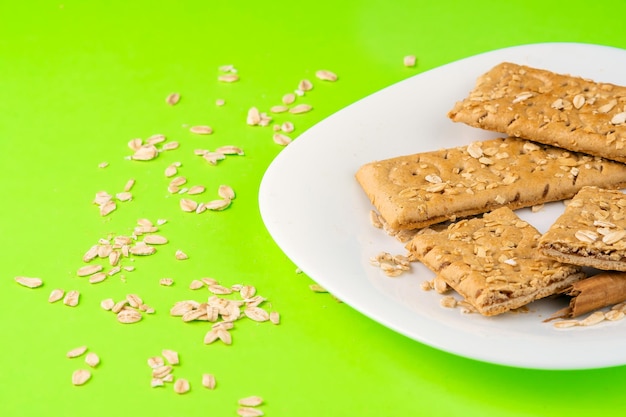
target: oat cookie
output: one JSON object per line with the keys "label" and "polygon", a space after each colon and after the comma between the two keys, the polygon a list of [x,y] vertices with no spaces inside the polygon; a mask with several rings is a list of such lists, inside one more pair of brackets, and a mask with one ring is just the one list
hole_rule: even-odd
{"label": "oat cookie", "polygon": [[601,270],[626,271],[626,194],[617,190],[608,190],[595,187],[585,187],[574,197],[563,213],[542,237],[539,242],[540,249],[545,255],[561,261],[579,265],[593,267]]}
{"label": "oat cookie", "polygon": [[607,83],[601,83],[573,76],[558,74],[545,70],[505,62],[498,65],[478,78],[475,87],[464,100],[457,102],[448,115],[453,121],[460,122],[476,127],[559,147],[573,151],[582,152],[626,163],[626,87]]}
{"label": "oat cookie", "polygon": [[482,213],[504,206],[514,209],[570,198],[583,186],[595,185],[607,188],[618,188],[626,186],[626,165],[616,162],[515,138],[501,138],[479,142],[475,142],[465,146],[398,157],[366,164],[357,171],[356,178],[374,206],[392,230],[407,230],[420,228],[445,221]]}
{"label": "oat cookie", "polygon": [[541,256],[537,245],[540,234],[534,227],[522,220],[510,208],[502,207],[484,215],[480,218],[465,219],[452,224],[442,232],[417,235],[407,246],[411,253],[461,295],[483,315],[492,316],[523,306],[533,301],[560,292],[585,276],[580,267],[566,264]]}

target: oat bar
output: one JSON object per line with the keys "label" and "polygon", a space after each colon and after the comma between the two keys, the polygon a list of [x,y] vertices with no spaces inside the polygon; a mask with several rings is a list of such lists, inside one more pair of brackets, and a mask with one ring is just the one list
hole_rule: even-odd
{"label": "oat bar", "polygon": [[566,264],[541,256],[537,244],[540,234],[534,227],[522,220],[510,208],[502,207],[484,215],[480,218],[465,219],[451,224],[446,230],[436,233],[416,235],[407,246],[411,253],[461,295],[483,315],[492,316],[523,306],[533,301],[560,292],[585,276],[580,267]]}
{"label": "oat bar", "polygon": [[472,126],[563,148],[619,161],[626,162],[626,87],[607,83],[599,83],[586,79],[510,63],[501,63],[477,79],[475,87],[464,100],[457,103],[448,115],[454,122],[461,122]]}
{"label": "oat bar", "polygon": [[579,265],[593,267],[601,270],[620,271],[626,271],[626,195],[620,191],[601,189],[596,187],[585,187],[574,197],[563,213],[541,238],[539,244],[541,250],[545,255],[561,261]]}
{"label": "oat bar", "polygon": [[515,209],[573,197],[576,192],[585,185],[596,185],[605,188],[618,188],[626,186],[626,165],[616,162],[515,138],[501,138],[480,142],[474,142],[467,146],[403,156],[366,164],[357,171],[356,178],[374,206],[392,230],[409,230],[463,217],[483,213],[502,206],[506,206]]}

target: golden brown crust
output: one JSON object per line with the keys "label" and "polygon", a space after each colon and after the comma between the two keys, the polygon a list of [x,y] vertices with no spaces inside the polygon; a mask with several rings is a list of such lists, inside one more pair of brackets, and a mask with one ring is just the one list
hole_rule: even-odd
{"label": "golden brown crust", "polygon": [[593,267],[601,270],[626,271],[626,194],[616,190],[608,190],[595,187],[585,187],[574,197],[563,213],[541,238],[539,244],[541,251],[547,256],[566,262],[578,265]]}
{"label": "golden brown crust", "polygon": [[536,229],[521,219],[510,209],[504,207],[486,214],[481,218],[466,219],[452,224],[444,231],[436,233],[418,235],[406,246],[416,258],[445,280],[447,284],[459,293],[483,315],[492,316],[523,306],[530,302],[559,292],[585,276],[580,267],[565,264],[543,257],[537,249],[537,242],[540,236]]}
{"label": "golden brown crust", "polygon": [[606,188],[620,188],[626,186],[626,165],[516,138],[505,138],[473,143],[467,146],[398,157],[366,164],[357,171],[356,178],[374,206],[392,230],[406,230],[420,228],[446,221],[486,212],[502,206],[514,209],[570,198],[583,186],[596,185]]}
{"label": "golden brown crust", "polygon": [[501,63],[479,78],[475,87],[463,101],[458,102],[448,114],[453,121],[460,122],[476,127],[559,147],[619,161],[626,163],[626,87],[593,81],[511,63]]}

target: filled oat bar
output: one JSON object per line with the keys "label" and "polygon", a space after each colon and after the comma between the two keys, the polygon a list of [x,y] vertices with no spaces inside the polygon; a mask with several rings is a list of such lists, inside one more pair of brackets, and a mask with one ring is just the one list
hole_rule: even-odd
{"label": "filled oat bar", "polygon": [[561,261],[573,264],[592,267],[602,270],[615,271],[626,271],[626,194],[617,190],[608,190],[595,187],[584,187],[570,202],[563,213],[542,237],[539,242],[540,249],[545,255]]}
{"label": "filled oat bar", "polygon": [[502,207],[484,215],[479,218],[465,219],[451,224],[446,230],[435,233],[416,235],[407,247],[411,253],[461,295],[483,315],[492,316],[521,307],[535,300],[560,292],[585,276],[580,267],[566,264],[541,256],[537,244],[540,234],[534,227],[522,220],[510,209]]}
{"label": "filled oat bar", "polygon": [[450,220],[483,213],[504,206],[515,209],[573,197],[583,186],[596,185],[605,188],[618,188],[626,186],[626,165],[616,162],[515,138],[501,138],[479,142],[475,142],[465,146],[398,157],[366,164],[357,171],[356,178],[373,205],[392,230],[411,230]]}
{"label": "filled oat bar", "polygon": [[506,62],[498,65],[478,78],[475,87],[464,100],[457,102],[448,115],[454,122],[460,122],[476,127],[559,147],[573,151],[582,152],[626,163],[626,87],[570,76]]}

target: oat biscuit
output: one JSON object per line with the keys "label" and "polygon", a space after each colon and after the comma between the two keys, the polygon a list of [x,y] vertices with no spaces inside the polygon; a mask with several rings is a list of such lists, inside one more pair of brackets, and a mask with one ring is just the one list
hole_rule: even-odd
{"label": "oat biscuit", "polygon": [[619,161],[626,162],[626,87],[607,83],[600,83],[590,80],[510,63],[501,63],[479,77],[474,88],[464,100],[457,102],[448,115],[454,122],[461,122],[472,126],[563,148]]}
{"label": "oat biscuit", "polygon": [[540,249],[545,255],[561,261],[573,264],[592,267],[602,270],[621,271],[626,271],[626,194],[616,190],[608,190],[595,187],[585,187],[574,197],[563,213],[542,237],[539,242]]}
{"label": "oat biscuit", "polygon": [[580,267],[566,264],[541,256],[537,244],[540,234],[534,227],[522,220],[510,208],[502,207],[484,215],[480,218],[465,219],[452,224],[442,232],[417,235],[406,247],[423,263],[463,297],[483,315],[492,316],[523,306],[533,301],[559,292],[585,276]]}
{"label": "oat biscuit", "polygon": [[618,188],[626,186],[626,165],[616,162],[515,138],[503,138],[473,143],[466,146],[398,157],[366,164],[357,171],[356,178],[374,206],[392,230],[407,230],[420,228],[445,221],[482,213],[504,206],[514,209],[570,198],[583,186],[596,185],[605,188]]}

